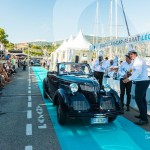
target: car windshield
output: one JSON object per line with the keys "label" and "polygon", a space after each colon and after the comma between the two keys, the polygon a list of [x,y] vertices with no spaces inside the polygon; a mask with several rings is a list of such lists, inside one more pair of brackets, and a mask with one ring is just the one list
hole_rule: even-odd
{"label": "car windshield", "polygon": [[89,75],[91,72],[91,70],[88,64],[81,64],[73,63],[69,64],[65,63],[61,63],[60,65],[59,63],[59,75],[68,74],[83,75]]}

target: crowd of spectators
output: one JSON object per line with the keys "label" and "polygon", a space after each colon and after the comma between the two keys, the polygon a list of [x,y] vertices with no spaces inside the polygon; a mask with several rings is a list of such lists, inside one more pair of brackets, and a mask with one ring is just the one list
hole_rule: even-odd
{"label": "crowd of spectators", "polygon": [[42,60],[41,61],[41,65],[48,70],[50,69],[50,60],[46,60],[44,59]]}
{"label": "crowd of spectators", "polygon": [[2,90],[4,89],[6,84],[7,84],[11,81],[11,77],[15,75],[17,73],[16,69],[17,71],[17,68],[22,66],[23,64],[21,60],[19,59],[20,58],[14,55],[8,54],[6,56],[2,58],[1,56],[0,61],[0,95],[2,94]]}

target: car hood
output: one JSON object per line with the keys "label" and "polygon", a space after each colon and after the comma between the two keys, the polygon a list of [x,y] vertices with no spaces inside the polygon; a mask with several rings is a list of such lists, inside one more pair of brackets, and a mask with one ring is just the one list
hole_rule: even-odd
{"label": "car hood", "polygon": [[66,81],[66,82],[75,83],[86,84],[84,83],[89,84],[97,84],[98,83],[95,77],[86,75],[77,75],[79,76],[75,75],[64,75],[59,77],[61,78],[59,79]]}

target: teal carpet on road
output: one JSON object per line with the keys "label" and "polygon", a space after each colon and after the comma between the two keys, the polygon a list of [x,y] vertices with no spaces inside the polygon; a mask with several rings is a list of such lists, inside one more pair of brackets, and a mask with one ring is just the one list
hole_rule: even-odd
{"label": "teal carpet on road", "polygon": [[[57,121],[56,111],[56,107],[54,107],[50,100],[44,99],[43,97],[43,99],[45,103],[50,117],[52,122],[62,150],[146,150],[150,149],[150,133],[135,125],[124,117],[120,116],[112,123],[111,123],[104,125],[92,125],[90,124],[88,119],[70,119],[66,125],[64,126],[60,126]],[[41,93],[43,93],[42,90],[42,82],[45,77],[46,77],[47,71],[47,70],[41,67],[32,67],[32,71],[33,70],[37,80]]]}

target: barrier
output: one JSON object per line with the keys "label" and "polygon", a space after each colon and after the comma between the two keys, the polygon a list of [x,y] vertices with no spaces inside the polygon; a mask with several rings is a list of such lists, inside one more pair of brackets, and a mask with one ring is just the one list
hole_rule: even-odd
{"label": "barrier", "polygon": [[[118,95],[120,95],[120,80],[115,80],[112,78],[108,78],[104,77],[103,84],[105,84],[105,83],[109,84],[111,88],[112,88],[118,92]],[[136,109],[137,109],[137,106],[134,100],[135,96],[135,84],[132,84],[131,94],[132,100],[131,101],[131,105],[130,103],[131,107],[132,107]],[[147,90],[146,97],[146,98],[148,105],[148,113],[150,116],[150,105],[149,107],[150,103],[150,84]],[[126,100],[126,95],[125,97],[125,102]]]}

